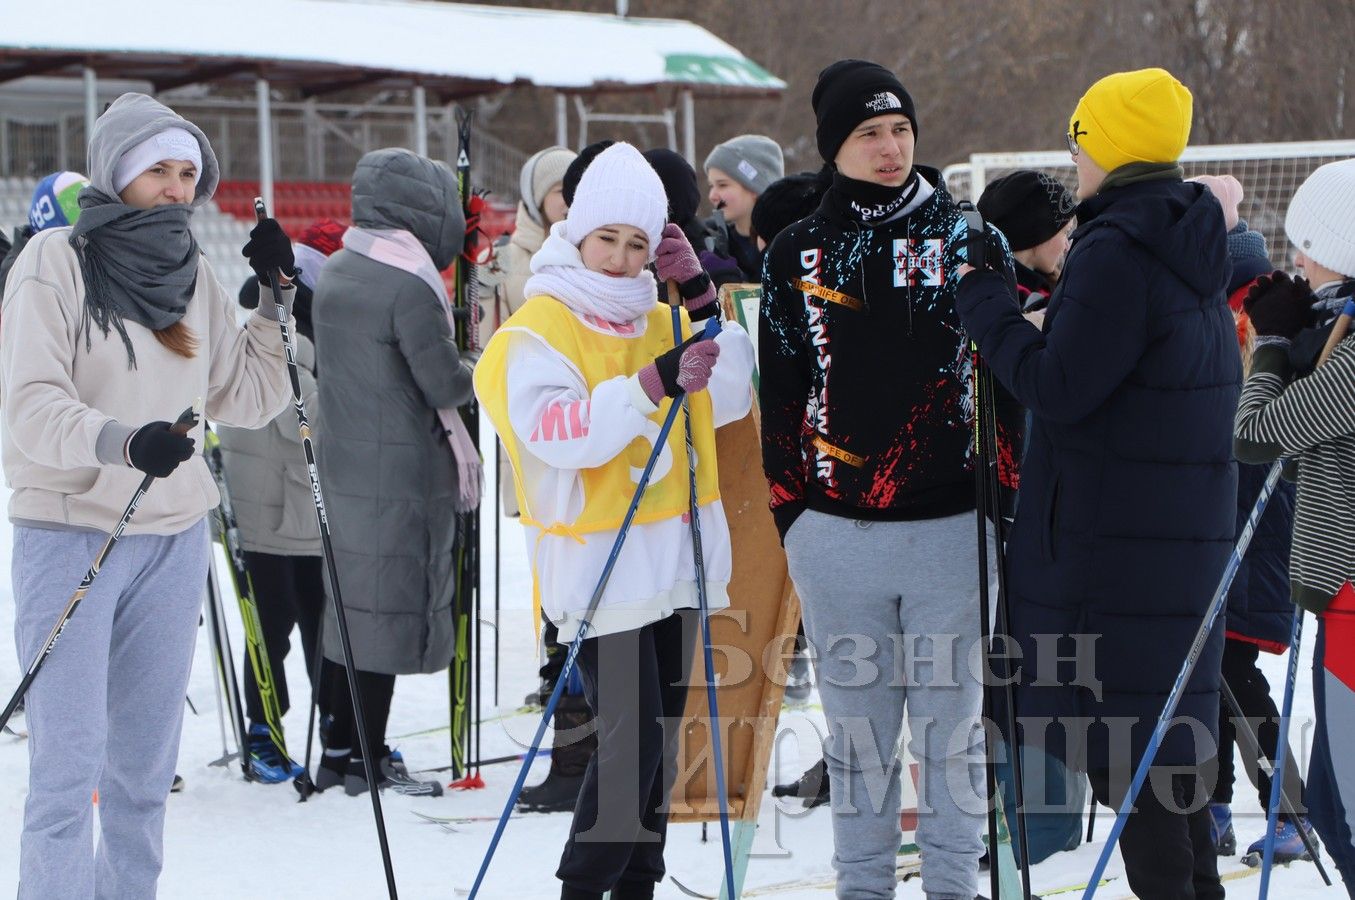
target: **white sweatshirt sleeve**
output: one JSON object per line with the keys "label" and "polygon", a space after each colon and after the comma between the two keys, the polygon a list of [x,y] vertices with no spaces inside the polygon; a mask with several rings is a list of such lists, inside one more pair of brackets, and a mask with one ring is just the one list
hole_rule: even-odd
{"label": "white sweatshirt sleeve", "polygon": [[750,412],[752,400],[752,375],[754,363],[754,353],[751,341],[747,333],[736,321],[726,321],[715,339],[720,348],[720,354],[713,369],[707,389],[711,397],[715,428],[742,419]]}
{"label": "white sweatshirt sleeve", "polygon": [[513,430],[528,452],[554,468],[575,470],[598,467],[614,458],[645,430],[648,415],[656,408],[645,396],[634,377],[617,377],[601,383],[589,394],[580,374],[561,355],[539,340],[524,333],[513,334],[506,367],[509,417]]}

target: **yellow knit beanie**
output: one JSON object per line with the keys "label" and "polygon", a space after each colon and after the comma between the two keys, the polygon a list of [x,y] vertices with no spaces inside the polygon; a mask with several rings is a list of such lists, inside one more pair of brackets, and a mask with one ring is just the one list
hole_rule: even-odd
{"label": "yellow knit beanie", "polygon": [[1132,162],[1168,163],[1177,161],[1188,142],[1192,112],[1192,95],[1184,85],[1163,68],[1150,68],[1111,74],[1094,83],[1080,99],[1070,119],[1069,134],[1097,165],[1108,172]]}

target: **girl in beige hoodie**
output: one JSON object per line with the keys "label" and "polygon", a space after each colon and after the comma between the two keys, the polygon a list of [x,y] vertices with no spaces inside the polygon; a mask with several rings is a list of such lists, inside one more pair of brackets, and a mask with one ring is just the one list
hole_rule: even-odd
{"label": "girl in beige hoodie", "polygon": [[[27,695],[31,772],[20,851],[20,898],[152,898],[161,866],[164,805],[173,778],[186,688],[209,555],[205,514],[218,504],[217,492],[196,447],[202,425],[185,437],[170,432],[168,422],[201,397],[212,420],[244,427],[262,427],[285,406],[289,392],[280,333],[270,295],[244,328],[236,326],[233,299],[220,285],[188,229],[192,210],[209,200],[218,180],[217,162],[202,131],[146,95],[125,94],[97,120],[88,149],[91,185],[80,194],[81,220],[73,227],[46,230],[32,240],[14,266],[5,288],[0,336],[0,442],[14,528],[12,573],[19,663],[27,667],[144,475],[157,478]],[[257,271],[294,271],[289,242],[271,219],[257,227],[244,251]],[[98,790],[100,834],[93,853],[93,796]],[[282,292],[287,305],[296,292],[288,286]]]}

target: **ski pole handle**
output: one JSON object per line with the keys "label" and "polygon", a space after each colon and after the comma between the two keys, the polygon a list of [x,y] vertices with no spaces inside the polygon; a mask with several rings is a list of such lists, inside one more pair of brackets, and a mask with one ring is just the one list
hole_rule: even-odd
{"label": "ski pole handle", "polygon": [[199,422],[203,401],[199,397],[190,408],[185,409],[169,428],[172,433],[182,436],[187,435]]}
{"label": "ski pole handle", "polygon": [[681,305],[681,298],[679,288],[675,279],[668,279],[666,283],[667,287],[668,305],[676,307]]}
{"label": "ski pole handle", "polygon": [[1323,365],[1331,355],[1337,345],[1348,333],[1352,319],[1355,315],[1355,299],[1347,302],[1341,313],[1336,320],[1327,341],[1322,350],[1317,365]]}

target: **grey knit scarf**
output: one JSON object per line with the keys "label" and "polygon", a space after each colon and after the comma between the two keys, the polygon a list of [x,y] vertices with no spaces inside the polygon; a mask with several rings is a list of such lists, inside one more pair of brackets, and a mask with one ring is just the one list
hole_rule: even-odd
{"label": "grey knit scarf", "polygon": [[136,368],[135,353],[123,319],[128,318],[155,332],[180,322],[194,293],[198,271],[199,249],[188,227],[192,209],[186,205],[174,204],[145,209],[136,209],[93,187],[87,187],[79,194],[80,216],[69,237],[79,259],[86,291],[83,321],[87,350],[91,347],[92,323],[107,337],[111,326],[119,334],[127,350],[129,370]]}

